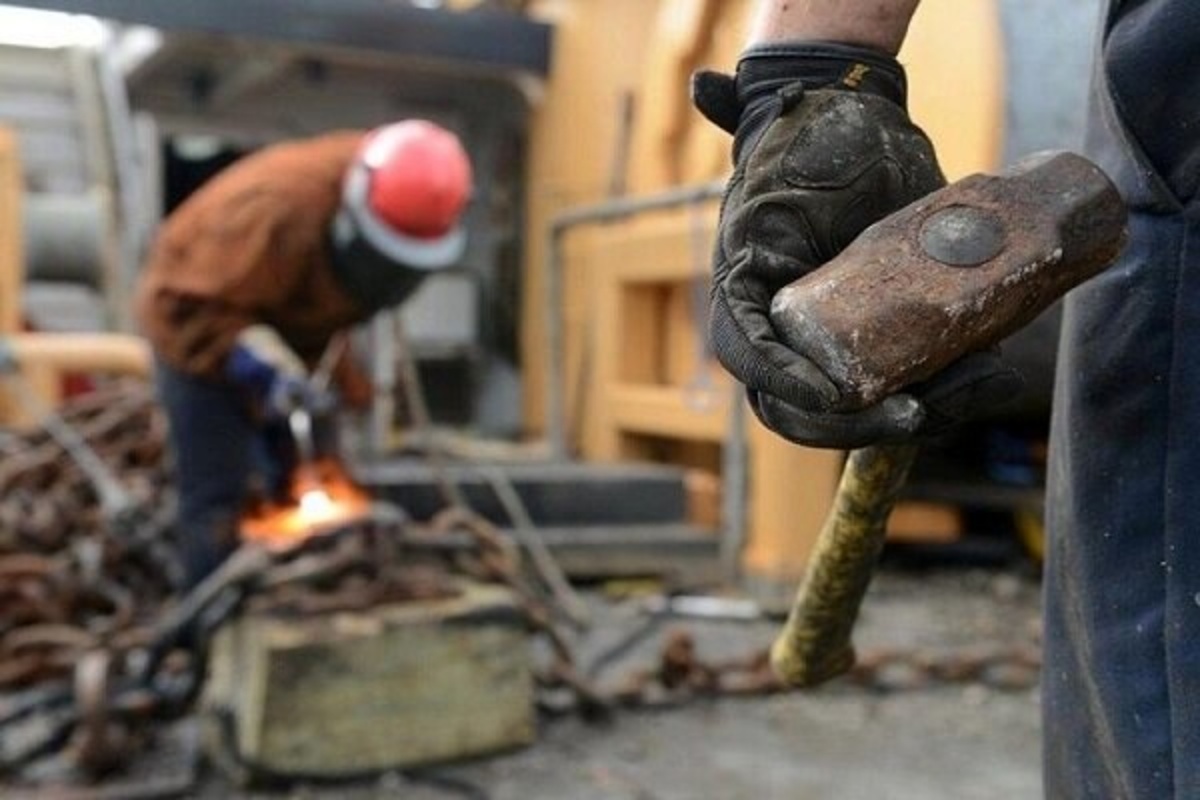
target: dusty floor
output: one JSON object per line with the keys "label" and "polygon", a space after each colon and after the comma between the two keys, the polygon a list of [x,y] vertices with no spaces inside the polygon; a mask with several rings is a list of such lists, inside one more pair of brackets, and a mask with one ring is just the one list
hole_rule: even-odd
{"label": "dusty floor", "polygon": [[[283,792],[237,792],[217,775],[206,775],[194,796],[205,798],[405,798],[413,800],[471,797],[499,800],[808,800],[1033,800],[1040,797],[1037,690],[1003,691],[975,684],[878,694],[840,684],[813,694],[708,702],[670,711],[621,713],[611,725],[597,726],[570,719],[545,723],[537,744],[523,751],[438,770],[436,775],[464,784],[453,790],[393,775],[345,786],[299,786]],[[941,648],[992,642],[1028,642],[1037,633],[1038,593],[1036,581],[999,572],[961,569],[918,573],[885,569],[873,588],[858,632],[860,647],[895,645]],[[703,657],[744,652],[769,642],[775,623],[684,623],[696,635]],[[634,621],[627,607],[604,605],[593,647],[600,649]],[[651,657],[652,643],[611,670],[616,675]]]}

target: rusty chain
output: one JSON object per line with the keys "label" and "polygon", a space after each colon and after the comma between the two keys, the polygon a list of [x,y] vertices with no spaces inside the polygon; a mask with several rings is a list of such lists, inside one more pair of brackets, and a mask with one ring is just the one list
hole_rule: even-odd
{"label": "rusty chain", "polygon": [[[1032,643],[947,649],[880,649],[865,651],[840,683],[881,693],[927,689],[946,685],[976,684],[999,691],[1019,691],[1033,688],[1038,682],[1041,663],[1041,649]],[[760,648],[745,656],[726,660],[705,661],[699,657],[693,635],[685,629],[668,631],[655,668],[633,671],[611,692],[616,702],[625,707],[653,707],[675,705],[699,697],[766,695],[792,691],[771,671],[768,648]]]}
{"label": "rusty chain", "polygon": [[[44,433],[0,436],[0,778],[45,756],[65,753],[84,771],[99,775],[121,765],[152,737],[155,724],[188,713],[203,681],[207,643],[218,624],[238,612],[298,615],[360,610],[382,604],[454,596],[457,575],[507,586],[517,598],[530,630],[545,639],[549,661],[536,669],[544,710],[600,715],[622,708],[672,705],[703,697],[769,694],[783,690],[770,671],[764,650],[727,661],[705,661],[687,631],[668,632],[656,665],[627,674],[615,686],[601,687],[595,674],[580,667],[570,617],[530,574],[515,543],[492,523],[462,505],[452,505],[427,522],[417,523],[395,513],[378,513],[361,523],[309,539],[287,552],[268,552],[247,544],[205,591],[181,597],[175,589],[164,424],[148,387],[121,382],[66,404],[61,414],[121,478],[141,512],[123,520],[105,520],[86,476]],[[1033,645],[936,653],[912,649],[864,653],[845,682],[884,691],[970,681],[1011,690],[1036,684],[1040,651]],[[7,733],[37,720],[42,733],[12,745]]]}

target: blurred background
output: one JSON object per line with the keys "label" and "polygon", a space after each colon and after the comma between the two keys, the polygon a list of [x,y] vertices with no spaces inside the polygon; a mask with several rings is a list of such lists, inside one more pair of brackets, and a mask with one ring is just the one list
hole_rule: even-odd
{"label": "blurred background", "polygon": [[[705,124],[686,102],[686,75],[699,66],[731,67],[744,38],[750,3],[658,2],[394,3],[356,2],[263,3],[243,11],[237,3],[208,2],[181,8],[132,2],[45,2],[0,8],[0,120],[8,130],[4,331],[132,332],[130,290],[157,222],[221,167],[265,144],[327,130],[368,127],[405,116],[428,116],[462,135],[479,177],[469,214],[470,246],[461,267],[430,280],[401,311],[436,423],[478,439],[548,444],[551,453],[588,463],[644,461],[679,466],[699,523],[731,529],[751,573],[770,580],[794,578],[806,554],[791,514],[819,520],[838,466],[836,455],[797,452],[737,418],[729,385],[700,341],[715,202],[678,190],[720,180],[728,169],[726,136]],[[950,177],[993,168],[1040,149],[1076,147],[1081,140],[1096,0],[983,2],[963,7],[933,0],[924,4],[902,58],[909,68],[913,116],[931,132]],[[1057,315],[1051,312],[1008,345],[1009,355],[1025,371],[1030,387],[1003,418],[948,443],[949,474],[972,476],[948,487],[940,477],[912,491],[934,504],[910,532],[939,525],[941,539],[961,537],[960,511],[1035,505],[1050,393]],[[358,334],[370,365],[378,399],[355,439],[362,459],[381,459],[394,448],[407,420],[386,316]],[[799,491],[805,509],[789,509]]]}
{"label": "blurred background", "polygon": [[[374,399],[368,412],[343,419],[343,454],[356,482],[421,520],[439,509],[439,489],[448,474],[477,513],[501,530],[534,527],[570,579],[590,585],[650,579],[659,587],[733,590],[765,610],[778,609],[794,589],[833,496],[844,454],[793,447],[757,426],[704,344],[708,273],[719,188],[729,169],[729,140],[695,113],[687,97],[688,75],[700,67],[731,69],[745,41],[751,2],[744,0],[215,0],[181,3],[132,0],[33,0],[0,6],[0,329],[38,403],[61,409],[120,374],[149,385],[150,355],[132,320],[131,291],[160,220],[222,168],[268,144],[324,131],[370,128],[405,116],[431,118],[460,135],[474,164],[476,182],[467,217],[469,246],[460,266],[431,277],[411,300],[354,331],[354,348],[370,377]],[[1081,145],[1099,0],[924,0],[901,59],[909,71],[911,114],[932,135],[949,178],[993,170],[1042,149],[1076,149]],[[1002,603],[1019,594],[1033,614],[1041,549],[1042,484],[1059,314],[1053,309],[1005,345],[1029,383],[1006,411],[926,447],[892,521],[886,563],[987,570],[1019,582],[999,588]],[[0,386],[0,423],[15,454],[39,417],[26,394]],[[0,534],[0,553],[29,547],[11,531]],[[524,511],[515,520],[510,488]],[[430,436],[443,459],[428,458]]]}

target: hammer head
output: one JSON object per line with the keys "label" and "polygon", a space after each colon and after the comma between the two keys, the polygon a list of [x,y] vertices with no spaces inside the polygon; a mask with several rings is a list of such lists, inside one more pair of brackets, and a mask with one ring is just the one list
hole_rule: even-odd
{"label": "hammer head", "polygon": [[1126,209],[1116,189],[1100,169],[1079,155],[1052,152],[1027,158],[998,176],[973,175],[935,192],[869,227],[835,259],[776,293],[770,315],[779,339],[820,367],[841,392],[841,411],[867,407],[908,385],[925,380],[964,355],[991,347],[1029,322],[1070,289],[1104,269],[1117,257],[1125,241]]}

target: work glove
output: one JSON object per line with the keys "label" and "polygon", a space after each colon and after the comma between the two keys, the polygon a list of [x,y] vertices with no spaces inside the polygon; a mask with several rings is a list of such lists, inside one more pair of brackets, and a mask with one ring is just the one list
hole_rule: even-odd
{"label": "work glove", "polygon": [[226,375],[230,381],[246,390],[256,400],[265,418],[270,421],[285,419],[292,411],[303,408],[315,414],[327,410],[332,401],[328,394],[312,388],[304,363],[273,328],[267,325],[255,325],[246,328],[239,334],[226,362]]}
{"label": "work glove", "polygon": [[944,184],[931,142],[907,116],[905,74],[894,57],[868,48],[823,42],[797,42],[755,46],[742,53],[735,77],[713,72],[697,72],[692,81],[693,104],[712,122],[733,135],[734,169],[722,203],[711,293],[710,335],[714,351],[723,366],[745,385],[752,410],[765,425],[791,441],[810,446],[845,449],[930,436],[1017,393],[1022,379],[993,352],[971,354],[932,379],[866,408],[854,407],[812,361],[779,341],[768,316],[775,292],[831,259],[869,225]]}

